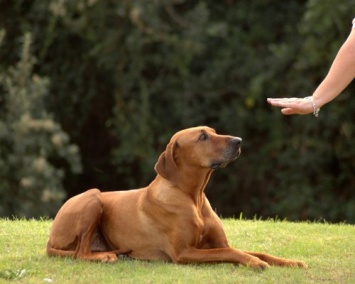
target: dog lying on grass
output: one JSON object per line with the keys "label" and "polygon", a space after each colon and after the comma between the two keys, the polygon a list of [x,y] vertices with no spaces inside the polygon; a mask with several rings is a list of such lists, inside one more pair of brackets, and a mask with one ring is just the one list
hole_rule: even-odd
{"label": "dog lying on grass", "polygon": [[177,132],[171,139],[165,150],[160,156],[155,166],[157,177],[146,187],[134,190],[111,192],[101,192],[97,189],[89,190],[68,200],[59,211],[53,222],[47,246],[47,253],[52,256],[71,257],[86,260],[96,260],[106,262],[116,262],[118,254],[125,254],[135,259],[171,261],[177,263],[209,263],[228,262],[261,269],[274,265],[290,267],[308,267],[304,262],[276,257],[269,254],[243,251],[229,246],[221,221],[211,207],[205,195],[204,190],[214,170],[225,167],[229,163],[237,159],[241,152],[242,139],[226,135],[218,135],[213,129],[206,127],[194,127]]}

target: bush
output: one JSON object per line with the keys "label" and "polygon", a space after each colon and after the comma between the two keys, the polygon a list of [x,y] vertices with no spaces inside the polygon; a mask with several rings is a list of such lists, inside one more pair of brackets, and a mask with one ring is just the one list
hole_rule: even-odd
{"label": "bush", "polygon": [[81,170],[81,166],[78,147],[69,143],[69,135],[62,130],[60,126],[46,110],[44,103],[45,96],[48,95],[48,79],[40,77],[32,72],[35,60],[30,52],[31,40],[31,34],[26,34],[23,38],[23,47],[20,61],[14,66],[9,68],[7,72],[1,71],[0,76],[0,87],[3,92],[2,111],[0,117],[0,193],[1,199],[0,216],[38,217],[50,214],[55,214],[65,197],[62,183],[67,169],[78,174]]}

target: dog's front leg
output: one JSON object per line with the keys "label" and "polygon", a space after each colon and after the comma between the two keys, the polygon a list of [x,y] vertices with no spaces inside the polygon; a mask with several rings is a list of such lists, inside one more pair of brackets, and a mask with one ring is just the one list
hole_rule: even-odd
{"label": "dog's front leg", "polygon": [[200,249],[192,247],[187,249],[186,249],[179,253],[173,261],[177,263],[209,263],[227,262],[237,264],[242,264],[242,265],[258,269],[266,269],[270,265],[257,257],[251,255],[242,251],[228,247],[226,248]]}
{"label": "dog's front leg", "polygon": [[244,252],[248,254],[256,257],[266,262],[271,265],[283,266],[288,267],[293,267],[308,268],[307,264],[302,261],[295,260],[282,258],[267,254],[263,253],[252,252],[244,251]]}

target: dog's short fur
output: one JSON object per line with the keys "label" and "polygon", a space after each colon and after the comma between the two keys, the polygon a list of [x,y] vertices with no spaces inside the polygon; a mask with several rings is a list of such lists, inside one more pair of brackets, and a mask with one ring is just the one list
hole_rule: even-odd
{"label": "dog's short fur", "polygon": [[135,259],[172,261],[178,263],[229,262],[257,268],[265,268],[271,265],[298,267],[306,267],[305,262],[275,257],[267,254],[242,251],[229,246],[221,221],[211,207],[204,193],[205,188],[213,171],[226,165],[238,157],[241,151],[241,138],[217,134],[213,129],[206,127],[194,127],[177,132],[171,139],[165,150],[160,156],[155,166],[157,176],[147,187],[135,190],[102,193],[97,189],[92,189],[70,199],[62,206],[53,222],[47,247],[48,254],[55,256],[68,256],[80,259],[113,262],[117,260],[117,254],[126,254]]}

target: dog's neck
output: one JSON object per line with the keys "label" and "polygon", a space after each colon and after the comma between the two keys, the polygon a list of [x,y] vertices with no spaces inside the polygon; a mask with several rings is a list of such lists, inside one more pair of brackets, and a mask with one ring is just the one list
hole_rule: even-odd
{"label": "dog's neck", "polygon": [[212,169],[205,169],[197,171],[192,169],[188,167],[182,167],[184,168],[179,168],[180,174],[186,178],[182,179],[179,179],[178,183],[175,186],[180,190],[189,195],[196,205],[198,207],[202,207],[205,197],[204,191],[207,184],[213,171]]}

